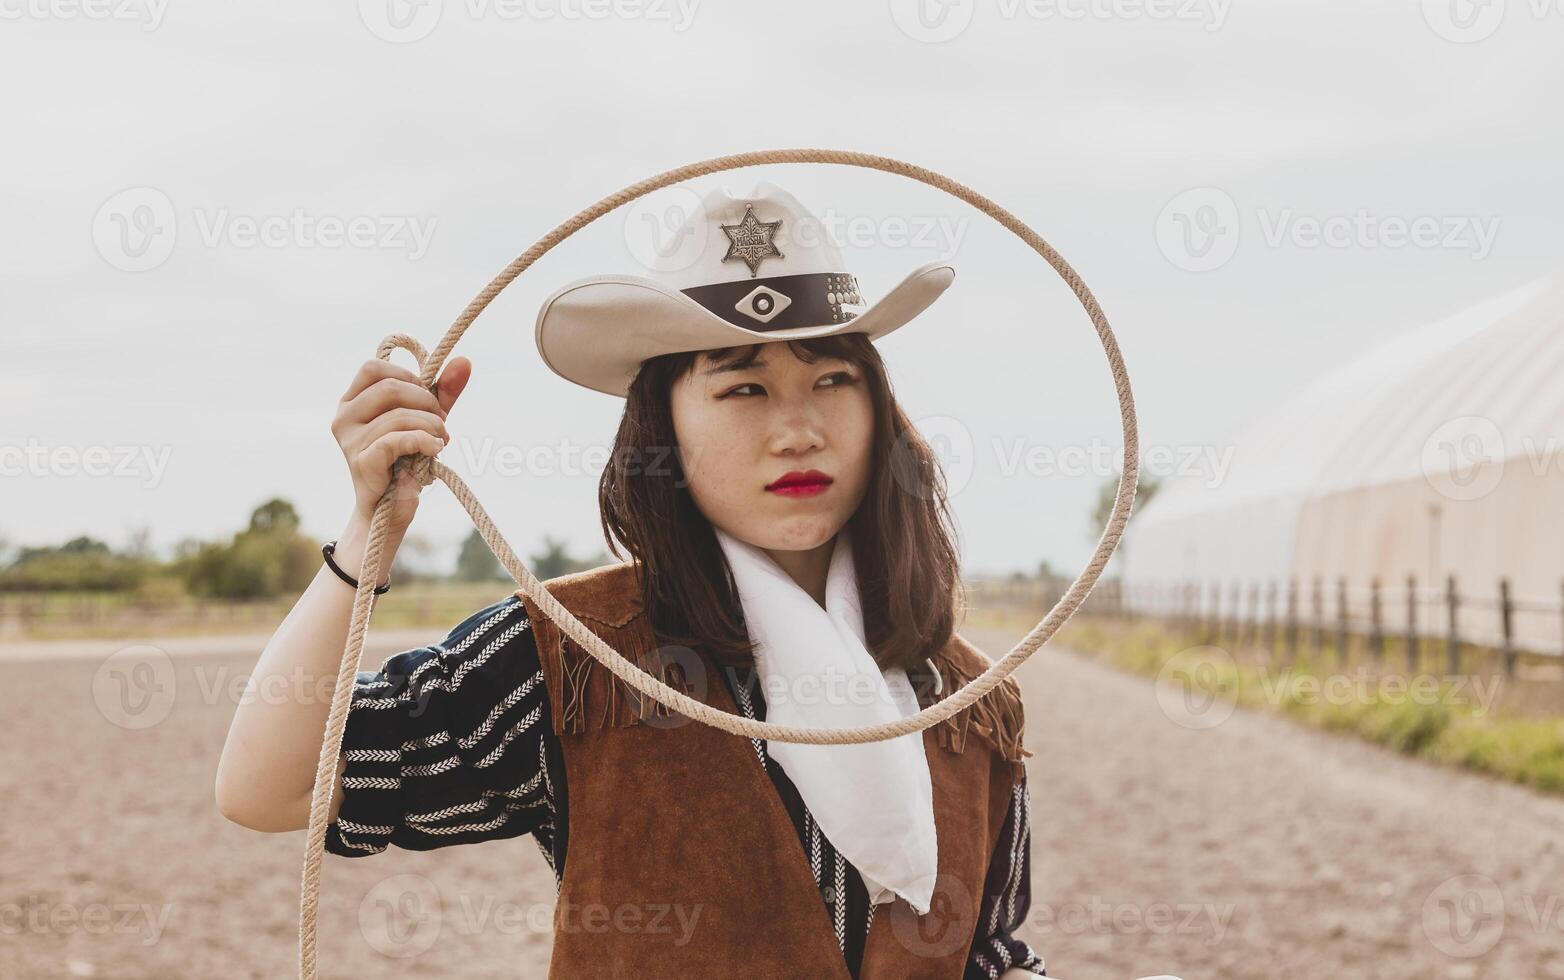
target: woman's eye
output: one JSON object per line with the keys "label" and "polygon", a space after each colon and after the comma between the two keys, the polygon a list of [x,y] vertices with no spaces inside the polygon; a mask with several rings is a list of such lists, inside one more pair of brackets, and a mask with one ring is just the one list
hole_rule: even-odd
{"label": "woman's eye", "polygon": [[[858,381],[850,372],[842,371],[825,376],[821,381],[826,382],[834,381],[834,383],[826,384],[825,387],[841,387]],[[756,389],[756,394],[764,394],[765,390],[763,386],[758,383],[749,383],[737,386],[718,396],[719,400],[736,395],[743,397],[751,397],[745,394],[745,389]]]}

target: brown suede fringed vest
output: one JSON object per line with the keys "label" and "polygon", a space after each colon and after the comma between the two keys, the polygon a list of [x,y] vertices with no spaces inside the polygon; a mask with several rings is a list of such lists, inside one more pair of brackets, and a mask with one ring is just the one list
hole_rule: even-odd
{"label": "brown suede fringed vest", "polygon": [[[631,689],[561,632],[519,591],[531,619],[566,769],[569,845],[555,913],[550,980],[744,977],[756,980],[849,980],[849,973],[799,839],[751,741],[690,720]],[[860,980],[960,980],[975,929],[987,869],[1024,761],[1022,701],[1013,678],[958,715],[922,732],[932,779],[939,870],[929,914],[921,917],[902,899],[878,906],[866,939]],[[638,566],[622,562],[549,579],[547,589],[610,646],[675,689],[729,713],[739,713],[713,659],[682,647],[659,647],[642,608]],[[957,634],[934,660],[944,683],[938,698],[918,684],[925,706],[957,689],[987,668],[992,660]]]}

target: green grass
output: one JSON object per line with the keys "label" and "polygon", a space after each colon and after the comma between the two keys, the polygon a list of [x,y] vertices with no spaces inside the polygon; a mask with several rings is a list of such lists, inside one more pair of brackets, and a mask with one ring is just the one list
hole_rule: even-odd
{"label": "green grass", "polygon": [[[1481,772],[1553,793],[1564,793],[1564,717],[1507,717],[1501,696],[1507,679],[1492,673],[1461,675],[1423,674],[1410,678],[1396,674],[1401,661],[1387,657],[1387,669],[1377,670],[1360,660],[1341,666],[1313,661],[1306,653],[1286,667],[1202,644],[1196,637],[1176,628],[1145,622],[1129,624],[1076,616],[1057,635],[1057,644],[1089,655],[1128,672],[1156,677],[1178,656],[1179,662],[1168,669],[1199,673],[1202,687],[1249,709],[1277,713],[1314,728],[1355,736],[1412,756]],[[1322,694],[1326,684],[1333,684],[1333,695]]]}
{"label": "green grass", "polygon": [[[122,594],[94,592],[60,592],[0,596],[0,640],[32,640],[159,637],[271,632],[281,623],[298,597],[250,601],[201,600],[182,595],[139,600]],[[516,588],[508,579],[481,583],[409,583],[396,587],[376,601],[371,618],[371,629],[429,628],[449,629],[479,609],[511,593]]]}

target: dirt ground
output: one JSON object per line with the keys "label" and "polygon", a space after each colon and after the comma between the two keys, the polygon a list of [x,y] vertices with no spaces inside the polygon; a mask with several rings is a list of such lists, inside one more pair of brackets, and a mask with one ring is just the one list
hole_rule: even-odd
{"label": "dirt ground", "polygon": [[[1187,980],[1370,978],[1564,979],[1564,801],[1406,759],[1371,746],[1241,711],[1213,726],[1172,720],[1150,683],[1050,647],[1024,665],[1033,803],[1033,906],[1023,932],[1064,980],[1110,980],[1170,973]],[[264,836],[225,822],[212,805],[213,772],[244,674],[255,653],[180,654],[137,680],[155,699],[132,714],[94,655],[5,662],[0,704],[6,735],[0,746],[0,977],[274,977],[296,975],[299,878],[303,832]],[[552,876],[531,837],[420,853],[395,850],[355,860],[326,856],[319,952],[323,976],[542,977],[546,973],[553,902]],[[388,931],[384,903],[410,883],[433,901],[402,931]],[[966,629],[962,632],[997,658],[1019,635]],[[390,652],[382,641],[365,663]]]}

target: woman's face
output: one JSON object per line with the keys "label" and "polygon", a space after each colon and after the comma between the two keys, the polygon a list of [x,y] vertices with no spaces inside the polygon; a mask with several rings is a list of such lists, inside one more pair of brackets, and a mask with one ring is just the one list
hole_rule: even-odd
{"label": "woman's face", "polygon": [[[862,370],[846,360],[822,358],[811,364],[798,359],[785,341],[762,344],[753,363],[743,368],[719,367],[704,351],[671,391],[671,410],[682,463],[695,504],[710,522],[741,541],[769,551],[804,551],[822,546],[843,527],[859,505],[868,485],[873,433],[872,400]],[[823,473],[831,482],[811,492],[780,492],[777,482],[789,473]]]}

